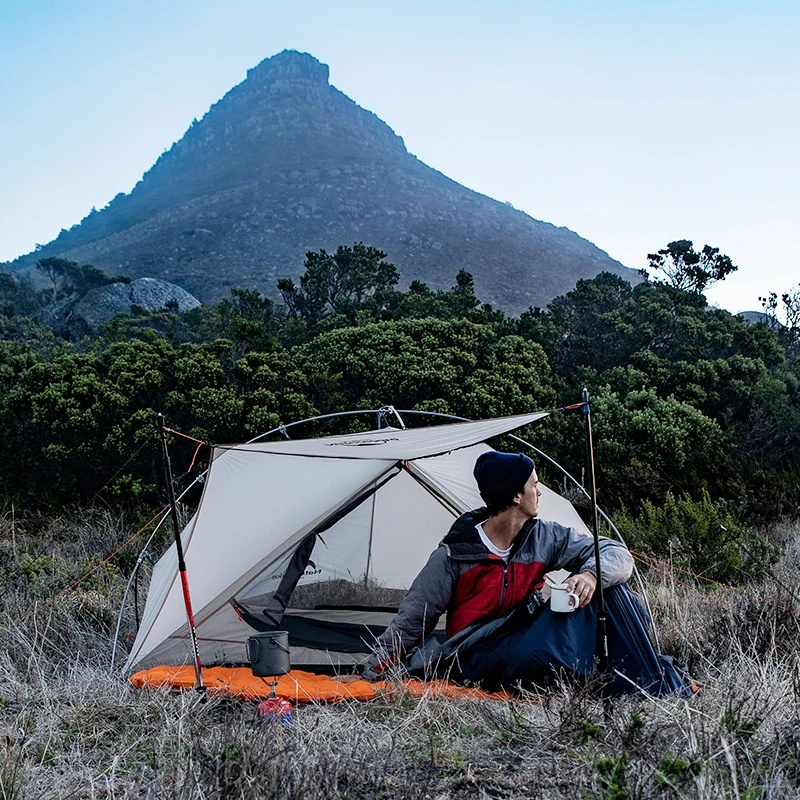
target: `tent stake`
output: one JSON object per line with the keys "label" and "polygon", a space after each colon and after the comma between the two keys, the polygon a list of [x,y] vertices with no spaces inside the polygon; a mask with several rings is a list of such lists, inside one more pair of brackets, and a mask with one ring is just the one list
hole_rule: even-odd
{"label": "tent stake", "polygon": [[598,617],[598,666],[601,673],[604,677],[608,670],[608,651],[607,620],[602,581],[599,539],[599,518],[598,514],[591,416],[588,388],[583,388],[584,415],[586,436],[587,462],[587,469],[590,487],[596,575],[597,579]]}
{"label": "tent stake", "polygon": [[185,561],[179,526],[173,476],[166,435],[165,418],[160,412],[157,416],[158,431],[161,437],[162,445],[162,455],[166,479],[178,560],[178,565],[194,658],[194,664],[196,676],[196,683],[195,688],[200,690],[204,689],[199,652]]}

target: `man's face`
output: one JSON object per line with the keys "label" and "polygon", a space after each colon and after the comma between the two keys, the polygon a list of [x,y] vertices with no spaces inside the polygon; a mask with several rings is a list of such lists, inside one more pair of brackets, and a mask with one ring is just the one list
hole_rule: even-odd
{"label": "man's face", "polygon": [[534,517],[538,515],[539,498],[541,494],[537,472],[534,470],[520,493],[516,497],[519,501],[519,508],[529,517]]}

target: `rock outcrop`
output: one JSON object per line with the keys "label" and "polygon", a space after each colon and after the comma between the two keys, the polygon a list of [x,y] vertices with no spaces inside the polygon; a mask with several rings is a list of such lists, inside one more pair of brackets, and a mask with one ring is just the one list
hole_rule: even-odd
{"label": "rock outcrop", "polygon": [[741,318],[746,322],[751,325],[762,323],[769,325],[771,321],[769,315],[762,311],[749,310],[751,311],[743,311],[738,313],[737,316]]}
{"label": "rock outcrop", "polygon": [[56,255],[96,266],[111,274],[154,275],[182,286],[206,302],[225,296],[230,287],[251,287],[275,297],[278,277],[300,277],[305,252],[360,241],[384,249],[400,271],[402,287],[417,278],[438,289],[451,286],[459,268],[473,273],[478,297],[513,313],[545,303],[572,288],[577,280],[607,270],[637,283],[639,276],[572,231],[536,220],[510,206],[467,189],[408,154],[402,139],[374,114],[363,109],[328,83],[328,67],[307,54],[286,51],[260,63],[155,163],[129,195],[119,195],[104,209],[91,215],[39,251],[19,258],[12,266],[17,269],[32,265],[40,257]]}
{"label": "rock outcrop", "polygon": [[194,296],[175,284],[152,278],[141,278],[129,283],[114,283],[92,289],[81,297],[67,298],[45,309],[42,315],[43,321],[50,325],[60,334],[75,339],[104,324],[119,314],[129,314],[135,306],[151,312],[173,305],[176,311],[183,312],[199,307],[200,303]]}

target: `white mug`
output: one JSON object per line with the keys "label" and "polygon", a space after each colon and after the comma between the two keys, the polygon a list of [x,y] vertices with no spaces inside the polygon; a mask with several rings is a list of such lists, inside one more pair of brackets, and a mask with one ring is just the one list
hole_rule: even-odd
{"label": "white mug", "polygon": [[[553,612],[564,613],[574,612],[579,606],[580,600],[577,594],[571,591],[566,583],[552,584],[551,589],[550,607]],[[570,605],[570,598],[574,598],[574,604]]]}

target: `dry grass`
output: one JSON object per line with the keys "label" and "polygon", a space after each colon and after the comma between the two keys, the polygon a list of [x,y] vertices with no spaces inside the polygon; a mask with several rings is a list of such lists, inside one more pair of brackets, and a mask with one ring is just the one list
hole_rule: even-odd
{"label": "dry grass", "polygon": [[[650,577],[650,595],[664,650],[688,660],[703,689],[692,702],[635,697],[603,707],[586,687],[563,686],[542,697],[524,695],[516,702],[458,702],[397,694],[370,702],[300,706],[290,727],[257,724],[254,704],[160,691],[133,691],[122,678],[108,674],[114,614],[124,578],[111,568],[52,608],[45,608],[3,635],[0,653],[0,798],[16,798],[436,798],[773,798],[800,797],[800,658],[798,654],[800,566],[795,525],[772,532],[782,543],[783,555],[776,574],[741,596],[719,592],[726,608],[657,576]],[[72,563],[81,565],[96,553],[107,552],[126,535],[123,522],[98,512],[86,522],[30,523],[11,545],[7,520],[0,520],[4,618],[12,619],[62,585]],[[774,597],[788,611],[753,600],[753,593]]]}

